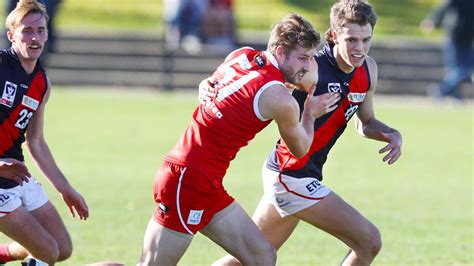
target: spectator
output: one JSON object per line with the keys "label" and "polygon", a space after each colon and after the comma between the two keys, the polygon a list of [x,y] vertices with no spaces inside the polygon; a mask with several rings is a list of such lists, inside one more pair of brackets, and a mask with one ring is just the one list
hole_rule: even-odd
{"label": "spectator", "polygon": [[472,73],[474,61],[473,38],[474,40],[474,21],[473,17],[474,9],[474,2],[471,0],[447,0],[433,11],[432,14],[421,22],[420,27],[422,31],[429,32],[443,23],[445,27],[446,41],[443,48],[445,69],[445,76],[440,84],[428,90],[428,94],[439,98],[450,96],[460,100],[463,98],[459,88],[462,83],[469,80]]}
{"label": "spectator", "polygon": [[167,49],[172,50],[178,49],[181,43],[186,51],[191,54],[199,53],[201,46],[200,34],[201,28],[202,18],[208,6],[208,0],[164,0],[164,12],[163,16],[165,19],[166,25],[165,36]]}
{"label": "spectator", "polygon": [[204,41],[212,51],[226,53],[234,49],[235,39],[235,22],[232,7],[232,0],[210,0],[208,9],[204,15],[202,23],[202,34]]}

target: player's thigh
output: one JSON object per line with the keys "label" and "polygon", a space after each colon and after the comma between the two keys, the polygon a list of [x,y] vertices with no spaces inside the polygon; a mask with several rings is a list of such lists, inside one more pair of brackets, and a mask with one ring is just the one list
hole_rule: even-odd
{"label": "player's thigh", "polygon": [[[49,201],[42,206],[30,212],[42,226],[44,228],[52,235],[58,244],[62,256],[68,257],[72,251],[72,242],[69,234],[58,212],[52,203]],[[63,254],[67,252],[67,255]]]}
{"label": "player's thigh", "polygon": [[152,218],[151,218],[148,225],[145,234],[141,260],[140,258],[139,265],[176,265],[189,246],[193,238],[193,235],[181,233],[165,227],[161,225]]}
{"label": "player's thigh", "polygon": [[332,192],[322,200],[308,208],[307,208],[292,215],[311,224],[316,227],[329,233],[338,238],[351,247],[355,245],[359,242],[371,237],[374,233],[378,234],[376,227],[366,218],[334,192]]}
{"label": "player's thigh", "polygon": [[225,249],[234,256],[240,256],[240,257],[251,254],[261,254],[274,249],[250,217],[237,202],[234,202],[221,211],[215,214],[209,225],[206,226],[201,232],[215,242]]}
{"label": "player's thigh", "polygon": [[33,254],[45,254],[50,252],[54,252],[57,248],[57,243],[53,237],[36,219],[31,213],[27,211],[24,207],[20,206],[19,208],[5,216],[0,218],[0,231],[12,239],[20,244]]}
{"label": "player's thigh", "polygon": [[262,198],[259,203],[256,209],[252,218],[257,226],[274,247],[278,250],[290,236],[296,227],[299,221],[297,217],[289,216],[282,217],[276,209],[274,205],[270,203],[264,198]]}

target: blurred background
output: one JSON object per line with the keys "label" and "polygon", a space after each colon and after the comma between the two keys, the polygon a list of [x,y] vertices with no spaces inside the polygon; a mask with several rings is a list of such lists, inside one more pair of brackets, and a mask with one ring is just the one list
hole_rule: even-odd
{"label": "blurred background", "polygon": [[[56,85],[149,88],[160,90],[194,89],[200,80],[208,76],[223,59],[226,53],[236,47],[247,45],[264,50],[271,25],[290,11],[301,14],[311,21],[322,34],[328,27],[330,7],[335,1],[327,0],[144,0],[139,1],[129,0],[116,1],[110,0],[46,0],[52,16],[52,38],[48,54],[44,59],[52,82]],[[431,31],[419,27],[423,20],[431,15],[444,0],[373,0],[372,3],[379,17],[370,54],[377,60],[379,67],[379,94],[405,94],[426,95],[432,87],[442,80],[444,74],[442,48],[445,37],[442,26]],[[460,89],[461,95],[470,98],[474,95],[472,83],[466,80]],[[1,0],[3,17],[13,1]],[[2,47],[6,46],[5,34],[2,34]]]}
{"label": "blurred background", "polygon": [[[153,208],[152,191],[153,177],[165,154],[172,148],[186,126],[197,103],[197,84],[220,64],[230,49],[246,45],[264,50],[271,26],[290,11],[296,12],[309,19],[322,35],[329,26],[329,8],[336,0],[45,0],[53,11],[53,40],[43,61],[54,86],[54,93],[48,105],[46,135],[58,163],[71,182],[87,200],[92,214],[87,223],[70,218],[59,194],[41,178],[48,195],[58,208],[74,241],[75,250],[71,259],[60,265],[84,265],[95,261],[112,260],[134,266],[140,252],[145,228]],[[453,97],[443,97],[443,102],[431,100],[427,93],[445,78],[444,46],[449,37],[444,26],[454,25],[453,16],[449,13],[441,24],[435,20],[445,0],[371,0],[379,17],[370,54],[378,62],[379,80],[376,98],[377,118],[402,131],[404,138],[403,158],[393,166],[386,166],[377,151],[384,146],[379,142],[361,140],[352,123],[335,146],[325,167],[325,184],[336,191],[377,225],[383,233],[384,246],[374,265],[473,265],[474,257],[474,204],[473,86],[467,78],[459,88],[465,104]],[[278,137],[276,125],[261,133],[232,163],[225,186],[248,213],[252,213],[261,195],[260,167]],[[337,265],[347,252],[346,247],[333,237],[319,232],[303,222],[277,256],[280,265]],[[201,235],[197,235],[180,265],[209,265],[226,252]],[[0,0],[0,16],[3,21],[10,1]],[[35,177],[42,176],[27,156],[27,164]],[[453,0],[471,4],[465,11],[473,17],[472,0]],[[3,32],[0,42],[4,48],[7,44]],[[0,243],[7,238],[0,233]]]}

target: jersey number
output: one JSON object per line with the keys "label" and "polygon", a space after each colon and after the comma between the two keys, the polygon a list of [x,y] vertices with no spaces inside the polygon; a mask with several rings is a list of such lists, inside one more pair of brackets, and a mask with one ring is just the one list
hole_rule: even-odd
{"label": "jersey number", "polygon": [[16,127],[23,130],[24,129],[25,129],[29,122],[29,121],[33,115],[33,112],[31,112],[26,109],[22,109],[20,112],[19,117],[16,123],[15,122],[15,127]]}
{"label": "jersey number", "polygon": [[259,73],[255,71],[251,71],[238,79],[234,80],[236,73],[235,69],[231,66],[239,65],[240,69],[246,70],[251,68],[251,65],[246,55],[243,54],[229,61],[219,68],[218,71],[224,74],[224,77],[220,81],[225,87],[218,91],[217,100],[221,101],[232,94],[240,89],[247,83],[253,79],[259,76]]}

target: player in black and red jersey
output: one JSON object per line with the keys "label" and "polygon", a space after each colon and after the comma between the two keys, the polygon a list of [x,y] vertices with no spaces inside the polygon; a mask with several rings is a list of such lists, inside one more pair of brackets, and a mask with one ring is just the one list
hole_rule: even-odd
{"label": "player in black and red jersey", "polygon": [[4,262],[32,257],[37,260],[37,265],[42,262],[52,265],[56,262],[67,259],[71,255],[72,245],[70,237],[56,209],[48,199],[41,186],[29,173],[25,165],[22,148],[23,143],[40,169],[59,192],[69,209],[72,216],[78,215],[82,219],[88,219],[88,208],[84,199],[69,183],[56,164],[45,140],[43,130],[45,105],[50,94],[51,84],[38,60],[48,37],[46,24],[48,19],[44,6],[33,0],[23,0],[18,2],[17,7],[8,15],[6,22],[8,39],[12,44],[11,48],[0,51],[0,200],[0,231],[16,242],[0,245],[0,262]]}
{"label": "player in black and red jersey", "polygon": [[[391,164],[396,162],[401,154],[402,138],[399,132],[376,119],[373,108],[373,97],[377,83],[377,66],[374,60],[367,55],[370,47],[374,28],[377,18],[371,6],[366,1],[342,0],[332,6],[330,17],[330,28],[326,33],[327,44],[315,55],[318,66],[317,74],[313,72],[313,77],[319,77],[315,94],[319,95],[330,93],[339,93],[341,98],[335,110],[315,120],[313,142],[309,151],[303,158],[297,158],[290,153],[284,141],[280,140],[268,158],[262,170],[264,187],[264,195],[258,206],[253,218],[259,228],[276,249],[280,248],[293,232],[300,219],[338,238],[350,248],[348,255],[344,258],[343,265],[369,265],[373,260],[381,248],[381,238],[378,229],[366,218],[334,192],[322,184],[323,174],[322,169],[330,150],[345,129],[348,121],[355,114],[356,127],[361,136],[389,143],[378,152],[387,153],[382,160]],[[228,255],[214,264],[240,264],[237,260]],[[302,101],[306,96],[305,91],[294,91],[293,95],[303,109]],[[317,82],[313,79],[304,82]]]}

